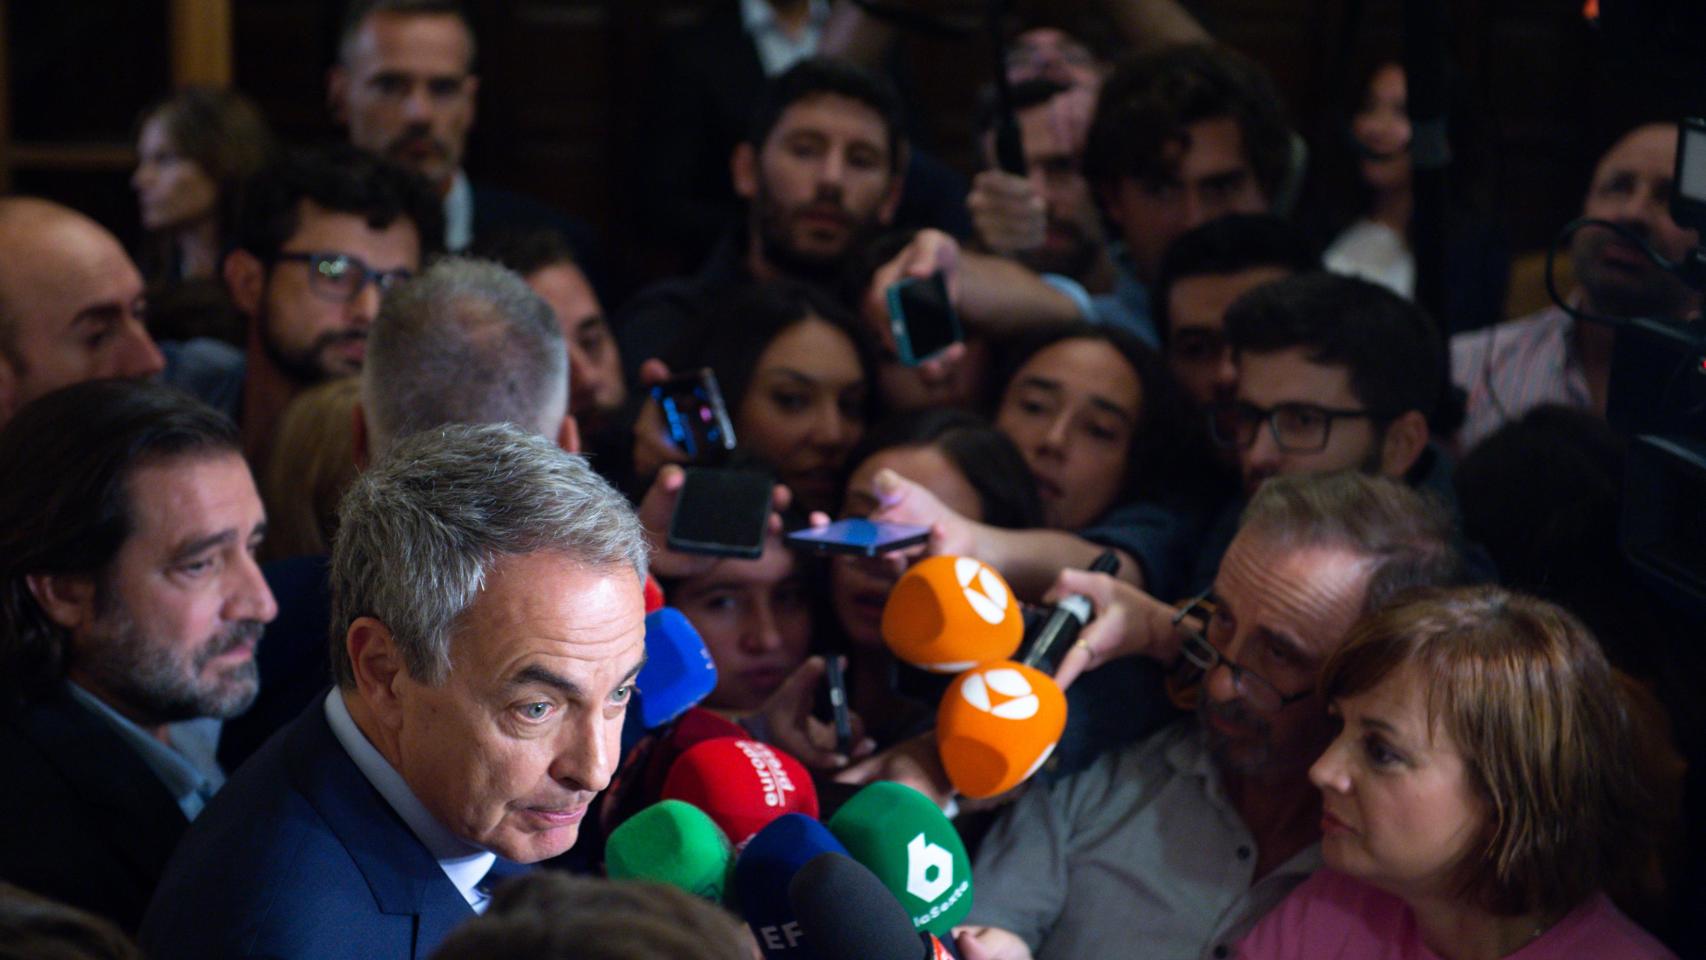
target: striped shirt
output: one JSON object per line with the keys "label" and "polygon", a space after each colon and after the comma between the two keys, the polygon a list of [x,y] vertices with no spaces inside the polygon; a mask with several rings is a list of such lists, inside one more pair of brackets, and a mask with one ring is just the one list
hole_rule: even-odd
{"label": "striped shirt", "polygon": [[1594,409],[1587,379],[1574,345],[1574,319],[1557,305],[1516,320],[1452,336],[1450,345],[1452,381],[1467,392],[1466,418],[1458,435],[1459,451],[1467,452],[1506,423],[1541,405],[1558,404],[1580,409]]}

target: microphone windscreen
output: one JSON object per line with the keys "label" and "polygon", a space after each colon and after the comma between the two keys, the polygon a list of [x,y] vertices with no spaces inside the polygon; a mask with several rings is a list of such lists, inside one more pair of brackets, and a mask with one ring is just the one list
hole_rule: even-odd
{"label": "microphone windscreen", "polygon": [[870,871],[902,906],[915,929],[945,936],[966,918],[973,904],[970,858],[956,829],[935,803],[913,788],[891,781],[878,781],[867,786],[843,804],[826,825],[859,864]]}
{"label": "microphone windscreen", "polygon": [[764,955],[769,960],[814,960],[818,955],[806,941],[789,901],[789,885],[799,869],[823,853],[847,854],[845,849],[820,822],[801,814],[787,814],[776,819],[755,835],[737,857],[734,870],[734,886],[744,917],[751,928]]}
{"label": "microphone windscreen", "polygon": [[639,708],[643,725],[648,729],[654,729],[674,719],[698,703],[715,688],[718,679],[715,664],[699,633],[677,608],[663,607],[646,616],[645,644],[647,659],[637,678]]}
{"label": "microphone windscreen", "polygon": [[726,834],[737,849],[776,818],[793,812],[816,818],[819,809],[814,786],[806,769],[794,758],[761,742],[734,738],[716,738],[691,746],[676,760],[664,782],[662,797],[685,801],[705,812]]}
{"label": "microphone windscreen", "polygon": [[799,869],[789,883],[788,898],[806,941],[817,960],[919,960],[928,956],[925,945],[906,912],[881,881],[869,869],[849,857],[835,853],[821,853]]}
{"label": "microphone windscreen", "polygon": [[666,601],[664,592],[655,577],[648,573],[643,586],[643,596],[645,613],[649,614],[665,606]]}
{"label": "microphone windscreen", "polygon": [[725,834],[704,812],[683,801],[665,800],[639,811],[611,832],[606,845],[606,872],[610,878],[646,880],[664,883],[716,902],[722,902],[734,852]]}
{"label": "microphone windscreen", "polygon": [[958,791],[975,799],[994,796],[1022,783],[1049,758],[1065,727],[1067,711],[1066,697],[1051,677],[1014,661],[986,663],[957,677],[938,709],[937,744],[947,774]]}
{"label": "microphone windscreen", "polygon": [[970,557],[936,556],[918,562],[899,579],[885,604],[880,627],[883,639],[895,656],[905,662],[936,673],[957,673],[984,662],[1011,658],[1017,650],[1023,635],[1023,619],[1019,603],[1002,577],[992,568]]}

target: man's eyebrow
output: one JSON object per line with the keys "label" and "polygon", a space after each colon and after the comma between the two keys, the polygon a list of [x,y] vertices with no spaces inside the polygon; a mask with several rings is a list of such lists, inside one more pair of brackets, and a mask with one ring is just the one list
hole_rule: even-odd
{"label": "man's eyebrow", "polygon": [[238,540],[238,531],[232,527],[224,530],[188,541],[179,545],[170,555],[170,562],[179,562],[213,548],[234,543]]}
{"label": "man's eyebrow", "polygon": [[1303,663],[1307,663],[1315,656],[1306,649],[1299,639],[1287,632],[1275,630],[1267,627],[1258,626],[1256,632],[1266,639],[1276,643],[1285,648],[1288,657]]}
{"label": "man's eyebrow", "polygon": [[574,699],[584,696],[581,687],[573,681],[552,672],[541,666],[531,665],[522,669],[509,680],[508,686],[517,687],[535,684],[552,688],[563,694],[567,698]]}
{"label": "man's eyebrow", "polygon": [[110,324],[121,318],[123,313],[123,306],[117,303],[98,303],[85,308],[77,313],[71,322],[75,325],[91,323]]}

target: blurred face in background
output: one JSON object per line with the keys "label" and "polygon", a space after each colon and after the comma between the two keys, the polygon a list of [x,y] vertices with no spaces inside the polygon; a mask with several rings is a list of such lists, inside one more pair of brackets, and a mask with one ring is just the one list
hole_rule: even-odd
{"label": "blurred face in background", "polygon": [[138,166],[131,179],[132,188],[137,193],[142,226],[150,232],[180,228],[200,223],[216,215],[219,185],[197,162],[179,152],[168,131],[165,119],[157,114],[144,123],[138,141]]}
{"label": "blurred face in background", "polygon": [[811,316],[783,330],[764,348],[755,366],[752,379],[734,413],[736,436],[741,445],[778,469],[778,479],[791,489],[800,509],[833,511],[841,494],[841,477],[847,455],[863,435],[868,385],[856,346],[846,333],[818,317]]}
{"label": "blurred face in background", "polygon": [[543,267],[528,276],[525,281],[552,309],[562,329],[569,351],[570,383],[570,410],[585,429],[595,428],[600,421],[622,405],[627,395],[618,347],[597,297],[582,271],[574,263],[562,262]]}
{"label": "blurred face in background", "polygon": [[1117,504],[1126,483],[1129,457],[1140,415],[1143,391],[1136,371],[1114,345],[1099,339],[1075,338],[1059,341],[1040,350],[1018,369],[1005,391],[996,416],[996,426],[1012,440],[1024,456],[1037,485],[1048,528],[1076,531],[1087,527]]}
{"label": "blurred face in background", "polygon": [[1386,63],[1377,69],[1371,77],[1362,102],[1352,119],[1351,132],[1360,156],[1360,171],[1365,183],[1377,193],[1407,189],[1411,182],[1411,162],[1408,150],[1412,132],[1410,119],[1407,113],[1406,80],[1402,66],[1397,63]]}
{"label": "blurred face in background", "polygon": [[707,572],[678,582],[670,588],[670,603],[682,611],[697,629],[717,665],[717,686],[705,701],[705,706],[744,714],[757,710],[807,656],[812,633],[807,583],[794,555],[774,533],[767,538],[763,554],[756,560],[729,558],[718,560]]}
{"label": "blurred face in background", "polygon": [[[888,448],[877,452],[857,465],[847,485],[842,517],[866,517],[877,509],[878,503],[873,490],[874,477],[883,469],[890,469],[928,489],[950,509],[977,522],[984,517],[981,497],[957,466],[932,445]],[[837,555],[831,562],[832,601],[836,616],[853,646],[881,647],[880,624],[882,609],[895,582],[904,570],[903,562],[882,557],[864,558]]]}
{"label": "blurred face in background", "polygon": [[341,62],[331,70],[328,95],[336,118],[347,126],[352,144],[397,162],[422,175],[442,192],[448,190],[453,176],[460,167],[468,133],[474,120],[478,80],[471,72],[474,41],[460,16],[379,11],[367,17],[341,52]]}
{"label": "blurred face in background", "polygon": [[[1700,242],[1698,232],[1681,228],[1671,217],[1668,206],[1673,190],[1674,163],[1678,139],[1675,125],[1649,124],[1632,130],[1607,152],[1598,164],[1584,204],[1583,215],[1616,223],[1650,244],[1658,254],[1674,261],[1681,259]],[[1572,236],[1571,253],[1577,276],[1592,308],[1616,316],[1651,316],[1681,318],[1699,309],[1699,295],[1670,273],[1652,263],[1641,250],[1608,229],[1586,226]]]}

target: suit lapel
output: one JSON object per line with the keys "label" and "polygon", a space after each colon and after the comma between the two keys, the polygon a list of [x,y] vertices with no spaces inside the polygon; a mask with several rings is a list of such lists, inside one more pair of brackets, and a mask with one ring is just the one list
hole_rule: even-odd
{"label": "suit lapel", "polygon": [[290,731],[288,762],[292,781],[325,820],[365,878],[380,913],[416,917],[416,941],[411,955],[423,958],[455,926],[475,914],[428,851],[362,773],[333,734],[325,718],[322,698],[316,698]]}

